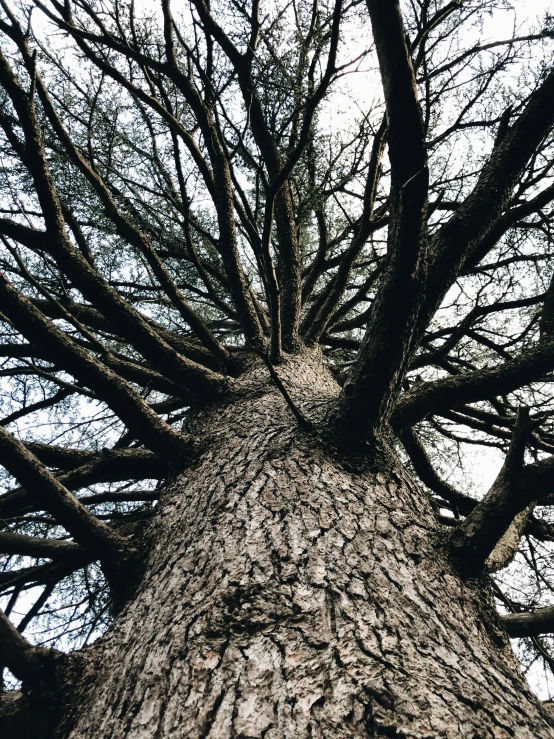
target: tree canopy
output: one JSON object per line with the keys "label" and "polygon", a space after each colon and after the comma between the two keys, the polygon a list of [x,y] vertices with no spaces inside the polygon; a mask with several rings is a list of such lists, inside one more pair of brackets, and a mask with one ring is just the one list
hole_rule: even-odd
{"label": "tree canopy", "polygon": [[[416,0],[409,2],[192,0],[189,6],[114,0],[0,0],[0,252],[1,388],[0,455],[6,491],[0,496],[0,588],[6,616],[0,619],[0,658],[21,680],[33,671],[35,655],[18,635],[34,623],[34,640],[49,646],[82,645],[105,628],[140,558],[138,543],[164,483],[211,444],[187,426],[190,409],[240,392],[240,378],[252,357],[261,357],[301,425],[306,422],[279,379],[279,364],[290,355],[319,349],[343,390],[318,432],[344,454],[358,455],[378,443],[396,447],[429,492],[440,520],[450,529],[453,556],[467,574],[498,571],[494,585],[510,636],[526,638],[522,654],[527,666],[539,659],[554,667],[546,632],[554,630],[552,551],[554,488],[554,304],[552,215],[554,196],[554,80],[551,17],[520,25],[509,0]],[[463,484],[468,445],[490,450],[500,471],[488,493]]]}

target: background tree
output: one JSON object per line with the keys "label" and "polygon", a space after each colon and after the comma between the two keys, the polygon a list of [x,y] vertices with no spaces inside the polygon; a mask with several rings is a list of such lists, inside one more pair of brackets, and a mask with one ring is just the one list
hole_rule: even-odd
{"label": "background tree", "polygon": [[[384,2],[194,2],[186,9],[156,3],[38,0],[12,5],[0,0],[1,256],[0,298],[3,418],[0,422],[0,458],[8,490],[0,498],[0,549],[6,556],[1,576],[0,657],[8,682],[0,697],[0,727],[10,736],[133,737],[554,737],[554,718],[528,690],[507,637],[524,637],[524,664],[553,664],[546,635],[554,629],[552,565],[554,471],[551,385],[554,360],[552,249],[554,74],[550,65],[552,22],[495,37],[490,30],[510,5],[502,0]],[[500,470],[488,492],[471,490],[461,473],[467,443],[492,448]],[[34,624],[34,646],[21,633]]]}

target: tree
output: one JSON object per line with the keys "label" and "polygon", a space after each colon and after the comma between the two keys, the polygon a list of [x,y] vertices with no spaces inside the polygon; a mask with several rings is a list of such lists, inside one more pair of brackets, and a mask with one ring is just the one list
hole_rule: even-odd
{"label": "tree", "polygon": [[[6,736],[113,737],[541,737],[554,736],[554,717],[530,692],[508,639],[523,636],[527,659],[554,664],[545,635],[554,631],[549,560],[554,533],[554,435],[550,389],[554,368],[552,244],[554,73],[550,65],[552,22],[487,39],[508,0],[387,2],[347,0],[275,3],[193,0],[188,10],[160,3],[36,0],[13,6],[1,0],[0,136],[3,194],[0,203],[3,418],[0,422],[0,458],[8,490],[0,498],[0,551],[7,555],[1,576],[0,661],[21,684],[7,682],[0,698],[0,724]],[[447,478],[470,443],[503,455],[489,492],[459,489]],[[37,621],[49,637],[34,645],[22,633]],[[517,588],[509,567],[517,556],[520,580]],[[363,73],[365,89],[349,84]],[[332,127],[346,105],[340,132]]]}

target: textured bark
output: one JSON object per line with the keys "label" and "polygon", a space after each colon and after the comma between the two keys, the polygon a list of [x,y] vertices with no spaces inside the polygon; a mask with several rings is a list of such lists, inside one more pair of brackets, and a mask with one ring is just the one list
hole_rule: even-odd
{"label": "textured bark", "polygon": [[486,561],[486,566],[489,572],[496,572],[506,567],[512,562],[516,555],[518,550],[521,537],[534,511],[535,504],[532,504],[517,514],[505,533],[498,542]]}
{"label": "textured bark", "polygon": [[[162,494],[156,517],[147,535],[150,549],[144,580],[107,635],[81,655],[88,667],[72,701],[74,709],[58,732],[73,739],[134,739],[262,737],[266,739],[368,737],[532,739],[554,737],[554,721],[531,694],[521,674],[483,581],[461,581],[447,558],[444,535],[424,495],[400,467],[382,462],[353,468],[325,449],[316,434],[300,427],[261,362],[246,376],[242,397],[198,413],[193,433],[210,433],[210,446],[195,465],[172,482]],[[282,364],[277,371],[303,415],[313,422],[322,419],[339,388],[313,356]]]}

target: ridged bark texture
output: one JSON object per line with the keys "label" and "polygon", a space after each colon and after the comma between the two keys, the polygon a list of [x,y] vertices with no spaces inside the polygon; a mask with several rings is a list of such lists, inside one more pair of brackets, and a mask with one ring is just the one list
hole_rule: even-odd
{"label": "ridged bark texture", "polygon": [[[111,631],[85,653],[90,668],[76,694],[70,739],[138,739],[262,737],[266,739],[374,737],[504,739],[554,738],[553,722],[528,689],[482,582],[463,583],[453,570],[442,548],[442,534],[425,496],[399,467],[355,471],[328,452],[315,436],[300,430],[264,366],[256,366],[244,381],[245,393],[238,401],[199,413],[194,430],[210,434],[209,448],[198,463],[166,488],[150,533],[151,549],[146,574],[135,598],[119,616]],[[315,357],[303,357],[279,367],[279,374],[305,415],[314,420],[322,418],[339,389]]]}

